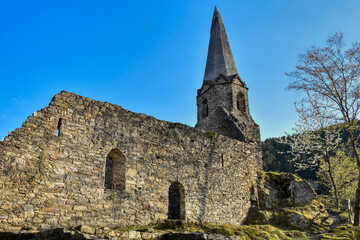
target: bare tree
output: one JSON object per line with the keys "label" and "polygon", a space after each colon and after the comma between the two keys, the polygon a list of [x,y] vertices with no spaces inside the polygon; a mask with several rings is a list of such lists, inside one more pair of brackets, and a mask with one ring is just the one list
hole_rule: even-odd
{"label": "bare tree", "polygon": [[325,47],[321,48],[314,46],[305,53],[299,55],[299,64],[293,72],[286,74],[295,80],[290,83],[288,88],[303,93],[303,99],[307,99],[307,96],[316,96],[324,99],[322,109],[329,109],[332,113],[335,120],[344,122],[345,128],[349,135],[349,141],[351,145],[353,154],[356,160],[359,174],[355,200],[354,215],[354,225],[359,227],[360,193],[360,158],[354,133],[357,126],[357,119],[360,109],[360,44],[356,42],[350,48],[345,49],[346,44],[344,42],[342,33],[337,33],[328,39]]}

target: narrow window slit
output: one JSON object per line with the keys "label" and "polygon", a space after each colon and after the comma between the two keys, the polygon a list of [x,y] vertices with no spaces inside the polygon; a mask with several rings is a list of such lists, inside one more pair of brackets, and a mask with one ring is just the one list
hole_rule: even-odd
{"label": "narrow window slit", "polygon": [[62,123],[62,119],[60,118],[58,122],[56,135],[57,137],[61,136],[61,132],[63,131],[61,131]]}
{"label": "narrow window slit", "polygon": [[207,99],[204,99],[202,102],[203,106],[202,113],[202,117],[204,118],[208,116],[209,111],[208,107],[208,103]]}

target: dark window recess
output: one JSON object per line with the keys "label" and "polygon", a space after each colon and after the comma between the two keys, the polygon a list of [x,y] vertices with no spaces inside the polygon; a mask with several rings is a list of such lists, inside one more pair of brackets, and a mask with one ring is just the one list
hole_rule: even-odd
{"label": "dark window recess", "polygon": [[243,93],[238,93],[237,98],[237,109],[244,113],[245,113],[246,110],[245,97]]}
{"label": "dark window recess", "polygon": [[117,149],[112,149],[106,158],[105,171],[105,181],[104,185],[106,189],[123,190],[125,189],[125,174],[126,170],[125,166],[126,160],[125,156],[121,151]]}
{"label": "dark window recess", "polygon": [[207,99],[204,99],[202,102],[203,106],[202,107],[202,117],[204,118],[208,116],[209,109],[208,108],[208,103]]}
{"label": "dark window recess", "polygon": [[185,197],[184,188],[181,184],[177,182],[172,182],[169,188],[169,198],[168,215],[168,219],[179,220],[185,220]]}
{"label": "dark window recess", "polygon": [[61,136],[62,131],[61,127],[62,129],[62,121],[61,117],[58,121],[57,130],[56,135],[57,137]]}

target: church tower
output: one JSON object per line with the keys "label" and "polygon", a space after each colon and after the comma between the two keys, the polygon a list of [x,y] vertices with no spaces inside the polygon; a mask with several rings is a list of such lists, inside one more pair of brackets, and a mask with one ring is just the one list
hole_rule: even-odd
{"label": "church tower", "polygon": [[198,90],[197,99],[197,107],[198,111],[196,128],[215,131],[221,134],[241,141],[250,142],[260,142],[260,133],[259,126],[255,123],[250,114],[248,99],[248,89],[245,83],[241,79],[238,74],[228,40],[224,25],[220,13],[215,6],[211,27],[209,47],[203,83],[202,87]]}

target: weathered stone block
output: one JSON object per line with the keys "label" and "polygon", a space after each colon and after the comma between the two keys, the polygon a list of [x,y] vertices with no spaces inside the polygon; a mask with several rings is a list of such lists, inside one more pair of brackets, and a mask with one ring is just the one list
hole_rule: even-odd
{"label": "weathered stone block", "polygon": [[76,205],[72,208],[76,211],[83,211],[87,209],[87,207],[83,205],[84,206]]}
{"label": "weathered stone block", "polygon": [[95,234],[96,231],[95,228],[85,225],[81,225],[77,227],[76,228],[76,229],[84,233],[91,234],[91,235]]}
{"label": "weathered stone block", "polygon": [[132,230],[128,231],[128,238],[131,239],[141,239],[141,233],[137,231],[133,231]]}
{"label": "weathered stone block", "polygon": [[38,217],[34,217],[32,221],[32,222],[36,224],[39,223],[43,223],[44,221],[42,218]]}

